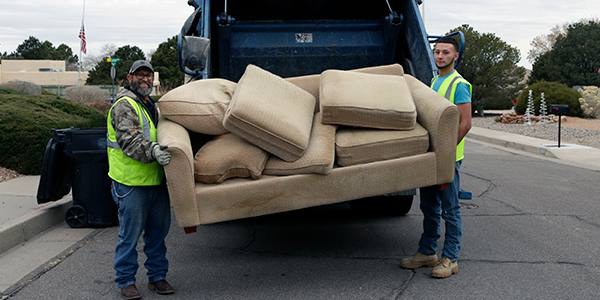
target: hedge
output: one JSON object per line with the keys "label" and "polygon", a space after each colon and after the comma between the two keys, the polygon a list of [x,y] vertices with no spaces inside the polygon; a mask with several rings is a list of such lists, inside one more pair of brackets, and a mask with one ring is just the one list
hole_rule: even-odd
{"label": "hedge", "polygon": [[566,115],[573,116],[582,116],[582,112],[579,101],[580,95],[577,91],[561,83],[556,82],[538,81],[523,90],[520,94],[515,109],[518,114],[524,114],[527,107],[529,89],[532,90],[535,110],[535,115],[539,115],[541,92],[544,92],[545,99],[548,114],[550,114],[549,104],[567,104],[569,107],[569,111]]}
{"label": "hedge", "polygon": [[52,135],[52,129],[75,127],[82,128],[105,127],[106,118],[104,114],[93,108],[54,96],[43,95],[33,96],[5,93],[0,93],[0,134],[0,166],[11,169],[23,174],[39,174],[45,146]]}

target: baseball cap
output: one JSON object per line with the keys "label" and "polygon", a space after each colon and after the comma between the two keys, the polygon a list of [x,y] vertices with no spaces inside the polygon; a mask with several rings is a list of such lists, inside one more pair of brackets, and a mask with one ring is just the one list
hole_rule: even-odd
{"label": "baseball cap", "polygon": [[129,74],[131,74],[135,73],[138,69],[143,68],[147,68],[152,72],[154,72],[152,65],[148,61],[144,60],[136,60],[132,65],[129,71]]}

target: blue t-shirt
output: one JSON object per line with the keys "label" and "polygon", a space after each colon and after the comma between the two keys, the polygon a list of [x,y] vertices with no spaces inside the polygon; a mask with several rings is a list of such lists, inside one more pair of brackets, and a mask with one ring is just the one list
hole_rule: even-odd
{"label": "blue t-shirt", "polygon": [[[455,96],[455,105],[463,104],[467,103],[471,103],[471,92],[468,85],[467,84],[463,82],[459,82],[456,89]],[[440,76],[433,86],[433,90],[437,92],[439,89],[442,83],[445,79],[456,71],[454,71],[450,73],[443,76]]]}

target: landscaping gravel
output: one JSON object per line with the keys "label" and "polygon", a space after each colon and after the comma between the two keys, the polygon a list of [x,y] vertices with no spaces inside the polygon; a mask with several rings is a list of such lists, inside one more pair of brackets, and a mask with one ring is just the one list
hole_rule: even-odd
{"label": "landscaping gravel", "polygon": [[[524,124],[504,124],[495,121],[495,117],[478,117],[472,119],[472,126],[512,133],[533,137],[554,141],[557,141],[558,133],[558,123],[540,124],[534,124],[530,125]],[[600,128],[597,130],[581,128],[573,128],[565,127],[564,122],[561,131],[561,143],[567,143],[583,145],[598,148],[600,148]]]}
{"label": "landscaping gravel", "polygon": [[1,182],[18,177],[22,175],[12,170],[1,167],[0,168],[0,182]]}

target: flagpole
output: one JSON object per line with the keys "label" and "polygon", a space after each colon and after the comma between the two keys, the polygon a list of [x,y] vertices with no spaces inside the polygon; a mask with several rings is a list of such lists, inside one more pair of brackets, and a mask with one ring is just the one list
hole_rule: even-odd
{"label": "flagpole", "polygon": [[[81,87],[81,74],[83,58],[82,55],[82,49],[81,44],[82,42],[80,37],[79,59],[78,78],[79,87]],[[85,7],[85,0],[83,0],[82,18],[81,23],[81,27],[82,29],[84,25]]]}

